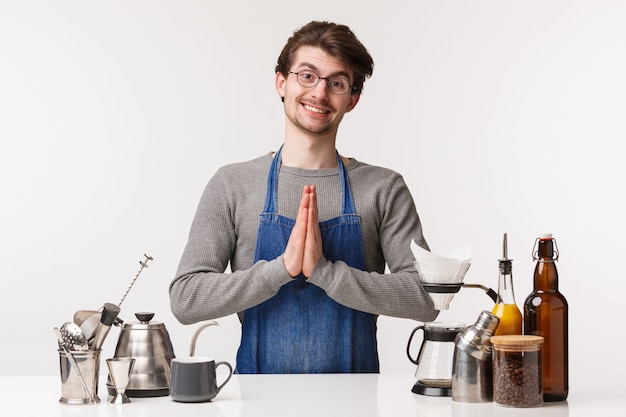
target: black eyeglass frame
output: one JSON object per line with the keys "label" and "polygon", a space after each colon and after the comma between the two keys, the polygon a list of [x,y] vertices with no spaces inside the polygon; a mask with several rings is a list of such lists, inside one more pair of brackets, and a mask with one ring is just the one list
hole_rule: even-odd
{"label": "black eyeglass frame", "polygon": [[[357,90],[356,86],[348,84],[348,89],[342,93],[338,93],[334,91],[330,83],[332,79],[338,78],[342,78],[348,80],[344,77],[339,76],[325,77],[321,77],[316,71],[309,69],[303,69],[297,72],[291,71],[287,71],[288,74],[292,74],[296,75],[296,79],[299,84],[303,87],[308,88],[313,88],[318,85],[320,80],[324,80],[326,83],[326,85],[330,92],[336,95],[344,95],[349,93],[353,93]],[[299,74],[302,72],[306,72],[311,73],[317,76],[317,79],[313,85],[306,85],[302,84]]]}

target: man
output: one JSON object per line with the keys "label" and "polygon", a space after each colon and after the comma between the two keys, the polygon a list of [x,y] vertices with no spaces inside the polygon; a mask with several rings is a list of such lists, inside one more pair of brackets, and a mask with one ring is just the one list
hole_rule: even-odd
{"label": "man", "polygon": [[[401,176],[393,171],[340,156],[335,145],[339,125],[344,115],[354,109],[360,98],[364,81],[372,73],[373,59],[347,26],[326,22],[311,22],[294,33],[283,49],[276,67],[275,87],[283,102],[286,117],[284,143],[278,151],[250,161],[221,167],[209,182],[202,196],[176,276],[170,286],[171,309],[179,321],[188,324],[238,313],[242,324],[242,339],[237,355],[236,373],[257,373],[379,372],[376,333],[376,319],[379,314],[425,321],[434,320],[438,313],[421,285],[410,248],[411,240],[427,248],[413,200]],[[229,263],[232,273],[224,273]],[[391,272],[385,275],[385,263]]]}

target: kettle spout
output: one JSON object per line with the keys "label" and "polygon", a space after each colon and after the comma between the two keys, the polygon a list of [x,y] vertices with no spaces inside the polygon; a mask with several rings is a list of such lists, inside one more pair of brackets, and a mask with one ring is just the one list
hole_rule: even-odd
{"label": "kettle spout", "polygon": [[189,356],[194,356],[196,343],[199,336],[202,331],[208,327],[216,325],[219,325],[219,323],[215,321],[211,321],[204,324],[197,329],[194,334],[192,338],[192,342],[191,343]]}

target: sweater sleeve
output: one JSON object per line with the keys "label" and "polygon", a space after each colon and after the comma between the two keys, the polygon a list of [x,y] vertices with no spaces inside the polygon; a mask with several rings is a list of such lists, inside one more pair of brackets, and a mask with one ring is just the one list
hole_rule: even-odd
{"label": "sweater sleeve", "polygon": [[390,186],[383,192],[371,204],[381,206],[381,211],[377,216],[379,220],[377,234],[364,230],[364,240],[365,252],[381,251],[390,272],[363,271],[350,267],[342,262],[333,262],[323,259],[317,265],[309,281],[325,290],[328,295],[336,301],[349,307],[374,314],[413,319],[424,322],[434,320],[439,312],[434,309],[432,300],[423,287],[414,264],[414,257],[410,249],[410,243],[413,239],[424,248],[428,247],[423,235],[421,223],[412,197],[402,177],[398,175],[393,180]]}
{"label": "sweater sleeve", "polygon": [[173,314],[181,323],[186,324],[222,317],[243,311],[268,299],[277,293],[280,287],[291,279],[285,269],[282,257],[269,261],[260,261],[246,268],[231,272],[225,272],[237,249],[237,230],[234,226],[235,206],[228,197],[228,179],[220,169],[210,180],[202,195],[193,220],[187,243],[182,255],[177,272],[169,288],[170,304]]}

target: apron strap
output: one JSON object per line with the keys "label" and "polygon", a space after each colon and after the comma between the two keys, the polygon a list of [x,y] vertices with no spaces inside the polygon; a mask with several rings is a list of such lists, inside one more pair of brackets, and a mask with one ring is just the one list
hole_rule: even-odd
{"label": "apron strap", "polygon": [[267,181],[267,187],[266,198],[264,208],[264,213],[278,214],[277,206],[276,197],[278,185],[278,179],[279,169],[281,161],[281,153],[283,145],[282,145],[276,153],[273,159]]}
{"label": "apron strap", "polygon": [[[284,145],[281,146],[274,156],[270,169],[267,182],[267,187],[266,198],[264,206],[264,213],[278,213],[277,206],[277,200],[276,196],[278,187],[278,178],[280,170],[281,158],[282,149]],[[341,214],[356,214],[356,211],[352,195],[348,178],[347,171],[338,152],[337,153],[338,170],[340,174],[340,178],[342,198]]]}
{"label": "apron strap", "polygon": [[342,205],[341,214],[356,214],[356,212],[348,178],[347,171],[343,163],[342,159],[337,151],[337,157],[340,176],[342,195]]}

